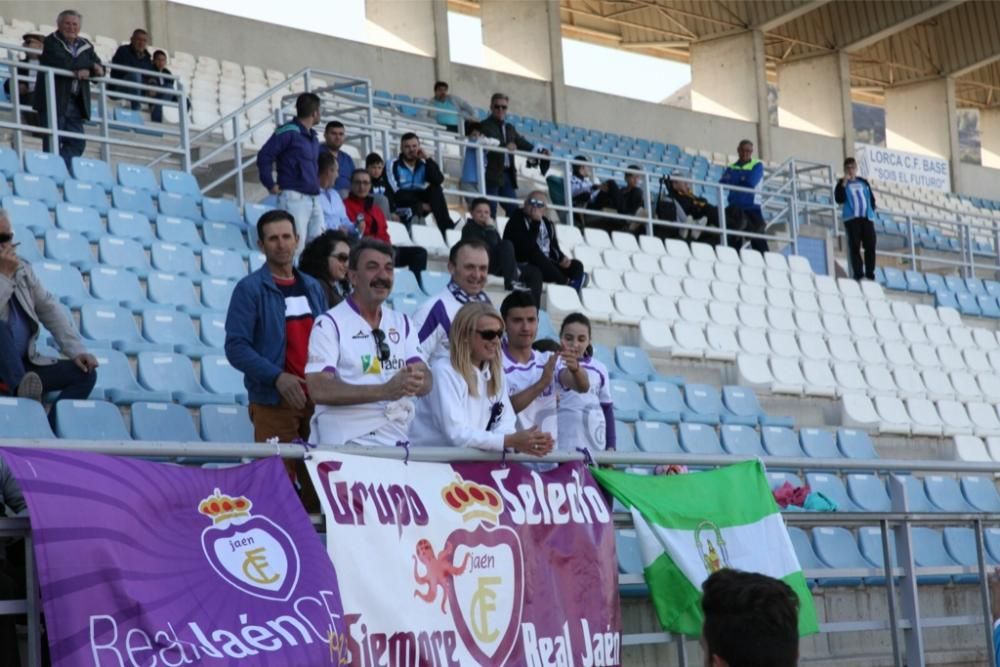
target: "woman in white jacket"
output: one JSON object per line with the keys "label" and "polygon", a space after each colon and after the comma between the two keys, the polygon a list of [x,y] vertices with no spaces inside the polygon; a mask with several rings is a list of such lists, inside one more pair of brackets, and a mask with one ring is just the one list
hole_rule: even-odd
{"label": "woman in white jacket", "polygon": [[516,432],[515,414],[508,397],[501,361],[500,348],[503,331],[503,320],[493,306],[486,303],[472,302],[463,306],[455,316],[450,329],[450,358],[441,358],[431,364],[431,371],[434,379],[432,391],[417,402],[415,417],[408,435],[412,446],[438,446],[471,447],[485,450],[500,451],[506,448],[537,456],[545,456],[554,445],[551,435],[536,428]]}

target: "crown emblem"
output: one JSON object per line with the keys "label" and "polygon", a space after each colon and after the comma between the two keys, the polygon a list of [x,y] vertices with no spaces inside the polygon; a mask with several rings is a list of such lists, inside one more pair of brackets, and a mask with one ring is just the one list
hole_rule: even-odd
{"label": "crown emblem", "polygon": [[242,496],[235,498],[221,494],[217,487],[212,495],[201,501],[198,508],[199,512],[211,518],[215,525],[235,518],[248,516],[252,505],[250,500]]}
{"label": "crown emblem", "polygon": [[495,523],[503,509],[503,503],[498,493],[491,488],[469,481],[464,481],[460,477],[442,489],[442,498],[447,506],[462,515],[464,521],[480,519]]}

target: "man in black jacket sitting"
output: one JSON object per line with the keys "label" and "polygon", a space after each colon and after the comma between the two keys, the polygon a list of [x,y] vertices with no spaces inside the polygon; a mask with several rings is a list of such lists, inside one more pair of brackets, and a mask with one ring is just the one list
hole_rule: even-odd
{"label": "man in black jacket sitting", "polygon": [[449,214],[442,187],[444,176],[438,164],[426,155],[415,133],[406,133],[401,138],[401,155],[393,162],[389,171],[390,184],[395,192],[394,213],[409,227],[412,216],[421,216],[432,213],[442,234],[454,226]]}
{"label": "man in black jacket sitting", "polygon": [[489,257],[489,274],[504,277],[504,289],[509,290],[525,290],[531,292],[536,304],[540,304],[542,285],[542,275],[539,269],[529,264],[518,265],[513,244],[508,240],[502,239],[494,221],[491,217],[489,202],[484,198],[475,198],[469,208],[470,217],[466,222],[462,230],[462,240],[479,240],[487,246]]}
{"label": "man in black jacket sitting", "polygon": [[[79,36],[82,18],[76,10],[64,10],[57,16],[57,30],[45,38],[39,64],[68,71],[66,75],[55,75],[55,114],[58,130],[84,134],[83,122],[90,119],[90,76],[104,76],[104,70],[92,44]],[[70,169],[72,157],[83,155],[86,140],[79,138],[59,137],[59,152]],[[38,81],[40,89],[34,98],[41,125],[48,126],[48,103],[43,81]],[[50,138],[45,137],[43,150],[48,151]]]}
{"label": "man in black jacket sitting", "polygon": [[570,258],[561,251],[556,237],[555,226],[545,215],[547,203],[545,194],[537,190],[530,193],[524,202],[523,207],[512,214],[504,230],[503,239],[511,242],[514,248],[517,261],[536,267],[541,272],[544,282],[566,285],[579,289],[585,286],[588,277],[581,262]]}

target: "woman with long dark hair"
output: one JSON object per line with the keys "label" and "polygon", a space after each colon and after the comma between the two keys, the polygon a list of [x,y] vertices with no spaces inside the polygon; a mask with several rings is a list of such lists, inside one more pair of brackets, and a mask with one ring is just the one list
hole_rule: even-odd
{"label": "woman with long dark hair", "polygon": [[351,246],[346,234],[339,230],[328,230],[307,244],[299,260],[299,269],[319,281],[323,288],[330,308],[341,302],[350,292],[350,286],[347,279],[348,262]]}

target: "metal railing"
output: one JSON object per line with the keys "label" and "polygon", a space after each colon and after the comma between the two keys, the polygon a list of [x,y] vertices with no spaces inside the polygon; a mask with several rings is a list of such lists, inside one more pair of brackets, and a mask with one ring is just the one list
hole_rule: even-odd
{"label": "metal railing", "polygon": [[[803,570],[806,579],[884,576],[888,618],[826,622],[819,624],[822,635],[882,630],[890,632],[894,664],[901,667],[904,663],[910,667],[924,666],[923,628],[978,626],[984,631],[983,649],[987,656],[993,656],[992,616],[987,578],[988,571],[983,533],[985,523],[997,520],[996,515],[984,513],[946,513],[924,514],[908,512],[905,488],[891,473],[923,472],[942,474],[972,473],[982,475],[1000,473],[1000,465],[962,462],[786,458],[768,457],[765,463],[776,469],[801,471],[858,472],[889,474],[892,512],[784,513],[784,520],[794,526],[879,526],[883,561],[887,567]],[[55,447],[63,450],[96,452],[126,456],[242,460],[278,455],[287,458],[304,458],[310,454],[300,445],[271,445],[259,443],[202,443],[45,440],[0,440],[0,447]],[[917,524],[972,524],[976,534],[977,566],[916,567],[910,528]],[[917,576],[977,574],[982,614],[929,618],[922,616],[917,591]],[[23,518],[0,518],[0,537],[25,537],[27,599],[0,602],[0,614],[28,614],[28,666],[40,665],[40,611],[29,520]],[[322,447],[321,450],[378,458],[448,463],[461,461],[500,462],[498,453],[450,448],[416,448],[406,452],[402,448]],[[719,455],[668,455],[638,452],[592,452],[593,461],[600,465],[645,466],[668,464],[709,467],[733,464],[739,457]],[[684,638],[660,632],[623,635],[623,646],[676,643],[680,665],[688,665]],[[587,460],[580,452],[555,452],[544,459],[554,463]],[[617,527],[631,526],[631,515],[625,511],[612,514]],[[641,575],[622,574],[618,582],[623,585],[645,583]],[[539,461],[534,457],[510,453],[505,460],[521,462]],[[323,528],[322,517],[313,515],[313,523]],[[895,564],[890,542],[895,534]]]}

